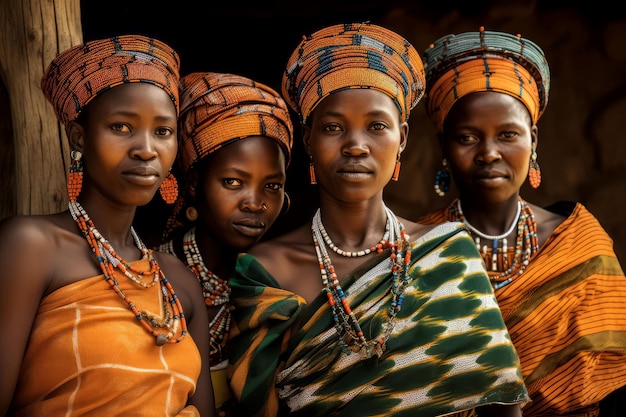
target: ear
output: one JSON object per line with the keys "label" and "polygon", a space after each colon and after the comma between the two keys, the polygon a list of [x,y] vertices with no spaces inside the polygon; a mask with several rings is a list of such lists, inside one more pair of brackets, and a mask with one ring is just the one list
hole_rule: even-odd
{"label": "ear", "polygon": [[84,127],[75,121],[70,121],[66,126],[66,132],[68,139],[69,144],[71,149],[76,150],[83,152],[84,148],[85,134]]}
{"label": "ear", "polygon": [[445,146],[444,147],[445,141],[445,140],[443,132],[439,131],[438,133],[437,131],[437,138],[440,151],[444,158],[446,157]]}
{"label": "ear", "polygon": [[406,147],[408,142],[409,126],[408,122],[402,122],[400,125],[400,141],[399,152],[401,153]]}
{"label": "ear", "polygon": [[538,144],[538,127],[535,125],[534,124],[531,128],[531,143],[532,149],[536,151]]}

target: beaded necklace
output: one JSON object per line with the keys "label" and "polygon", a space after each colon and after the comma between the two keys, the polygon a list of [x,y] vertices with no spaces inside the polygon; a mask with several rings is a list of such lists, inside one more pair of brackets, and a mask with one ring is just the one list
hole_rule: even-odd
{"label": "beaded necklace", "polygon": [[[82,206],[76,201],[70,201],[69,206],[70,212],[95,255],[106,281],[117,295],[125,301],[139,322],[155,339],[156,345],[161,346],[167,343],[178,343],[187,335],[186,321],[182,306],[171,285],[149,249],[145,246],[131,226],[130,232],[137,247],[141,252],[143,260],[149,259],[151,267],[149,272],[140,271],[118,255],[110,244],[100,233]],[[126,294],[120,287],[114,272],[116,268],[132,282],[141,287],[145,288],[152,287],[158,283],[161,287],[163,314],[162,318],[146,310],[141,310]],[[182,331],[179,336],[174,338],[178,331],[179,323]],[[142,280],[145,276],[152,277],[149,281]]]}
{"label": "beaded necklace", "polygon": [[389,240],[390,232],[390,227],[389,216],[387,220],[385,227],[385,231],[383,236],[381,240],[373,247],[362,250],[356,252],[344,251],[336,246],[332,241],[329,236],[321,221],[321,216],[318,216],[317,221],[319,222],[315,225],[319,228],[325,243],[336,253],[342,256],[347,257],[358,257],[367,255],[373,252],[382,252],[382,246]]}
{"label": "beaded necklace", "polygon": [[349,306],[348,301],[339,282],[326,247],[322,232],[322,227],[320,208],[315,214],[311,226],[314,245],[320,268],[321,277],[334,320],[339,342],[343,353],[360,352],[367,358],[372,357],[372,349],[380,358],[386,348],[386,342],[390,336],[396,316],[401,309],[404,296],[404,290],[411,280],[407,273],[412,253],[408,249],[408,239],[403,226],[389,209],[385,207],[390,231],[388,240],[379,243],[379,250],[390,249],[391,268],[393,277],[390,291],[392,298],[389,309],[389,322],[384,326],[385,330],[382,336],[377,339],[367,340],[355,315]]}
{"label": "beaded necklace", "polygon": [[[488,273],[494,289],[499,289],[509,284],[517,277],[523,274],[531,259],[538,249],[538,239],[536,229],[537,225],[530,206],[520,197],[518,203],[517,213],[509,229],[501,235],[488,235],[483,233],[468,222],[463,213],[460,199],[456,199],[448,208],[450,220],[463,222],[474,237],[476,245],[487,268]],[[517,234],[515,247],[508,247],[507,237],[514,231],[517,225]],[[481,244],[481,238],[492,241],[491,246]]]}
{"label": "beaded necklace", "polygon": [[203,258],[197,244],[195,236],[196,229],[195,226],[186,232],[183,238],[183,250],[187,265],[194,273],[199,280],[202,286],[206,305],[211,306],[220,306],[219,311],[209,324],[210,360],[210,366],[218,364],[225,359],[226,349],[231,320],[231,307],[229,303],[231,290],[228,281],[220,278],[209,270],[204,263]]}

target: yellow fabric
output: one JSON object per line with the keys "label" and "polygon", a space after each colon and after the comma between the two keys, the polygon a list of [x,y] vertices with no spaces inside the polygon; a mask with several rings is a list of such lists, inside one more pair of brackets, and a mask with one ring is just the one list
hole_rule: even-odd
{"label": "yellow fabric", "polygon": [[66,50],[57,56],[49,65],[45,71],[41,81],[41,87],[44,94],[53,107],[58,119],[64,124],[76,119],[85,106],[98,95],[120,84],[135,82],[144,82],[156,85],[168,93],[178,112],[179,94],[178,90],[180,61],[177,53],[165,43],[155,39],[139,35],[123,35],[105,39],[89,41],[82,45],[77,45]]}
{"label": "yellow fabric", "polygon": [[427,106],[427,111],[438,130],[442,130],[444,121],[455,102],[466,95],[476,92],[487,91],[495,91],[512,96],[520,100],[529,110],[533,123],[536,124],[540,116],[540,100],[537,85],[533,77],[523,66],[510,60],[494,57],[474,59],[460,64],[441,75],[429,88]]}
{"label": "yellow fabric", "polygon": [[[189,333],[180,343],[157,346],[154,338],[139,323],[127,305],[110,287],[101,275],[85,279],[58,289],[43,299],[37,314],[23,362],[12,406],[16,411],[15,416],[107,416],[120,415],[153,417],[158,416],[199,416],[197,409],[186,405],[188,398],[195,390],[201,364],[199,351]],[[116,276],[122,288],[138,307],[162,315],[162,303],[159,284],[147,289],[139,287],[116,270]],[[149,260],[133,262],[147,272],[150,268]]]}

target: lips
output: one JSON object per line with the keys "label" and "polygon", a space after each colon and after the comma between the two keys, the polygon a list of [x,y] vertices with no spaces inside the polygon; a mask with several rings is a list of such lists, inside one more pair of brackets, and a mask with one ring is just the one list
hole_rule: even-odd
{"label": "lips", "polygon": [[368,174],[372,172],[372,170],[371,170],[365,166],[358,164],[347,164],[340,168],[339,172],[342,173],[348,173],[352,174],[353,173]]}
{"label": "lips", "polygon": [[150,186],[156,184],[159,180],[160,176],[160,172],[156,169],[150,166],[139,166],[123,171],[124,177],[130,182],[139,185],[146,186]]}
{"label": "lips", "polygon": [[240,233],[246,236],[256,238],[260,237],[264,233],[266,229],[266,224],[258,219],[252,218],[245,218],[233,222],[233,227]]}

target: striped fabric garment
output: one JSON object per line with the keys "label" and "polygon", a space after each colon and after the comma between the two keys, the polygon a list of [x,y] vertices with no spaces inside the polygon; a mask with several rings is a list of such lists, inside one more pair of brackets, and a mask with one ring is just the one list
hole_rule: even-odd
{"label": "striped fabric garment", "polygon": [[[343,354],[326,295],[322,293],[309,306],[297,295],[282,289],[257,260],[249,254],[240,255],[235,276],[231,279],[234,327],[231,331],[231,384],[245,415],[254,416],[405,416],[471,415],[476,406],[495,403],[505,404],[524,403],[527,399],[517,356],[501,316],[490,284],[476,248],[460,223],[448,223],[435,228],[411,244],[410,283],[404,292],[404,299],[382,357],[366,358],[358,352]],[[349,302],[368,338],[377,338],[384,333],[391,299],[391,262],[387,251],[369,258],[359,269],[339,280]]]}
{"label": "striped fabric garment", "polygon": [[[582,205],[578,203],[563,214],[568,218],[558,226],[532,259],[523,274],[495,292],[504,318],[520,358],[524,377],[532,402],[522,410],[525,417],[564,414],[579,411],[576,416],[597,416],[597,403],[614,390],[626,385],[626,279],[613,249],[613,242],[595,217]],[[440,223],[449,220],[449,212],[444,208],[417,221],[426,224]]]}
{"label": "striped fabric garment", "polygon": [[[15,412],[14,416],[112,416],[119,415],[152,417],[157,416],[200,416],[194,406],[186,407],[187,399],[195,390],[200,370],[200,354],[189,333],[180,343],[157,346],[154,338],[142,327],[126,304],[100,275],[82,280],[58,289],[43,299],[35,320],[27,350],[23,362],[12,408]],[[123,290],[140,308],[162,317],[161,289],[158,284],[149,288],[141,288],[115,270],[116,276]],[[150,271],[149,259],[132,262],[135,267]]]}

